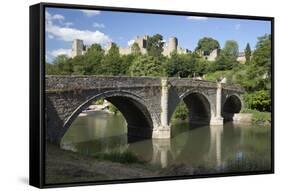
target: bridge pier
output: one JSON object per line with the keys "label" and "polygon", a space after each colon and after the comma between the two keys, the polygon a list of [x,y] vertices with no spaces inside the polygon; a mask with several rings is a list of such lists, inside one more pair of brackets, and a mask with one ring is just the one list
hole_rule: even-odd
{"label": "bridge pier", "polygon": [[171,134],[170,125],[169,127],[168,120],[168,93],[169,89],[168,84],[168,79],[164,78],[161,81],[162,92],[161,93],[161,125],[153,130],[152,137],[153,138],[159,139],[163,139],[170,138]]}
{"label": "bridge pier", "polygon": [[221,109],[222,105],[221,107],[222,99],[222,86],[221,82],[219,82],[217,83],[216,100],[216,108],[215,115],[213,115],[211,116],[210,125],[213,126],[222,126],[223,124],[223,118],[221,114]]}

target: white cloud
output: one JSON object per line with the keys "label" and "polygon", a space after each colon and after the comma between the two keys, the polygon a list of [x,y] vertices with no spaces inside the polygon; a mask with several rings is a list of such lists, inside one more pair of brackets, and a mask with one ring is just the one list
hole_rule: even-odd
{"label": "white cloud", "polygon": [[195,16],[187,16],[187,19],[190,20],[207,20],[208,18],[207,17]]}
{"label": "white cloud", "polygon": [[50,39],[54,39],[54,36],[50,34],[48,34],[48,38]]}
{"label": "white cloud", "polygon": [[234,30],[239,30],[241,28],[241,24],[235,24],[234,28],[236,29]]}
{"label": "white cloud", "polygon": [[93,10],[81,10],[81,12],[83,12],[86,16],[91,17],[92,16],[99,15],[101,11]]}
{"label": "white cloud", "polygon": [[64,20],[65,19],[63,15],[58,14],[52,15],[47,11],[46,10],[45,17],[46,15],[46,20],[50,20],[48,21],[53,20]]}
{"label": "white cloud", "polygon": [[72,26],[74,24],[71,22],[66,22],[63,24],[67,27]]}
{"label": "white cloud", "polygon": [[56,57],[60,55],[67,55],[69,58],[71,55],[71,49],[63,49],[62,48],[48,52],[50,56],[51,54],[52,57]]}
{"label": "white cloud", "polygon": [[129,40],[128,42],[128,46],[134,45],[132,44],[136,41],[132,39],[133,40]]}
{"label": "white cloud", "polygon": [[85,44],[90,44],[97,43],[103,45],[103,46],[109,43],[111,40],[108,36],[101,32],[97,30],[95,31],[86,30],[82,30],[74,28],[72,28],[68,26],[60,26],[53,23],[53,17],[50,13],[46,13],[46,21],[47,19],[46,26],[46,32],[50,35],[54,36],[57,39],[64,40],[62,41],[70,42],[74,40],[75,39],[79,39],[83,40]]}
{"label": "white cloud", "polygon": [[64,20],[65,19],[64,16],[57,14],[56,14],[52,16],[52,19],[57,20]]}
{"label": "white cloud", "polygon": [[105,25],[101,23],[95,23],[97,22],[93,23],[93,27],[98,28],[105,28]]}

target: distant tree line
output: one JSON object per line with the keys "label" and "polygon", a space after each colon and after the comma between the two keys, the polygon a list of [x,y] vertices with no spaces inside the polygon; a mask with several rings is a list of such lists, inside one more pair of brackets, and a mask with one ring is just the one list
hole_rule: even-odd
{"label": "distant tree line", "polygon": [[[252,51],[249,44],[246,45],[244,52],[246,61],[245,64],[240,64],[237,60],[239,53],[238,43],[233,40],[226,41],[222,49],[219,42],[213,38],[205,37],[199,40],[194,52],[190,52],[185,54],[179,54],[173,51],[169,57],[162,54],[164,45],[162,35],[156,34],[147,38],[147,54],[142,54],[139,46],[135,42],[131,47],[132,53],[128,55],[120,55],[118,46],[114,43],[106,54],[103,48],[98,44],[93,44],[84,55],[69,58],[65,55],[60,55],[55,58],[52,63],[46,63],[46,74],[51,75],[103,75],[126,76],[155,76],[178,77],[182,78],[201,77],[208,80],[216,80],[222,77],[227,77],[227,83],[237,83],[246,89],[245,99],[248,108],[263,111],[270,111],[271,66],[271,35],[265,35],[259,38],[254,51]],[[213,61],[206,60],[202,54],[208,54],[215,49],[221,49],[219,56]]]}

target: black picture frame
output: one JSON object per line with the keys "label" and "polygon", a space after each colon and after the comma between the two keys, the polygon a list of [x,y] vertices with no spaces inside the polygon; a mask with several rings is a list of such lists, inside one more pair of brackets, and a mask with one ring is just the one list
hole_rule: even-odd
{"label": "black picture frame", "polygon": [[[215,177],[238,176],[246,175],[267,174],[274,173],[274,17],[239,15],[226,14],[208,13],[190,12],[165,10],[143,9],[99,6],[87,5],[64,4],[48,3],[40,3],[35,5],[30,6],[30,37],[29,35],[30,41],[30,93],[30,114],[29,147],[30,151],[29,156],[29,184],[39,188],[47,188],[73,186],[95,185],[104,184],[129,183],[134,182],[160,181],[169,180],[203,178]],[[225,18],[244,19],[270,21],[271,23],[271,58],[272,62],[271,69],[272,74],[271,85],[271,103],[272,111],[271,115],[272,119],[271,128],[271,169],[266,171],[244,172],[215,174],[167,177],[146,178],[136,179],[114,180],[106,181],[108,180],[93,182],[63,183],[59,184],[45,184],[45,135],[45,98],[44,94],[45,88],[45,26],[45,9],[46,7],[73,9],[90,9],[123,12],[146,13],[173,15],[198,16]]]}

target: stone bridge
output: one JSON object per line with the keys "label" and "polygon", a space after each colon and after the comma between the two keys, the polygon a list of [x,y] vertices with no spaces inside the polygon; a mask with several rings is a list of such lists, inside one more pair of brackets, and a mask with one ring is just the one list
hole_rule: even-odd
{"label": "stone bridge", "polygon": [[147,138],[155,138],[159,139],[166,138],[170,138],[170,123],[172,115],[180,101],[184,101],[189,111],[189,123],[198,123],[209,124],[212,126],[223,125],[223,121],[232,120],[234,113],[239,113],[244,104],[240,95],[244,92],[240,87],[232,85],[200,80],[189,79],[146,77],[123,77],[73,76],[46,76],[45,81],[45,91],[46,95],[45,100],[46,120],[46,139],[53,143],[59,144],[63,136],[69,127],[81,112],[90,106],[95,101],[99,99],[105,99],[118,108],[126,120],[128,128],[128,137]]}

